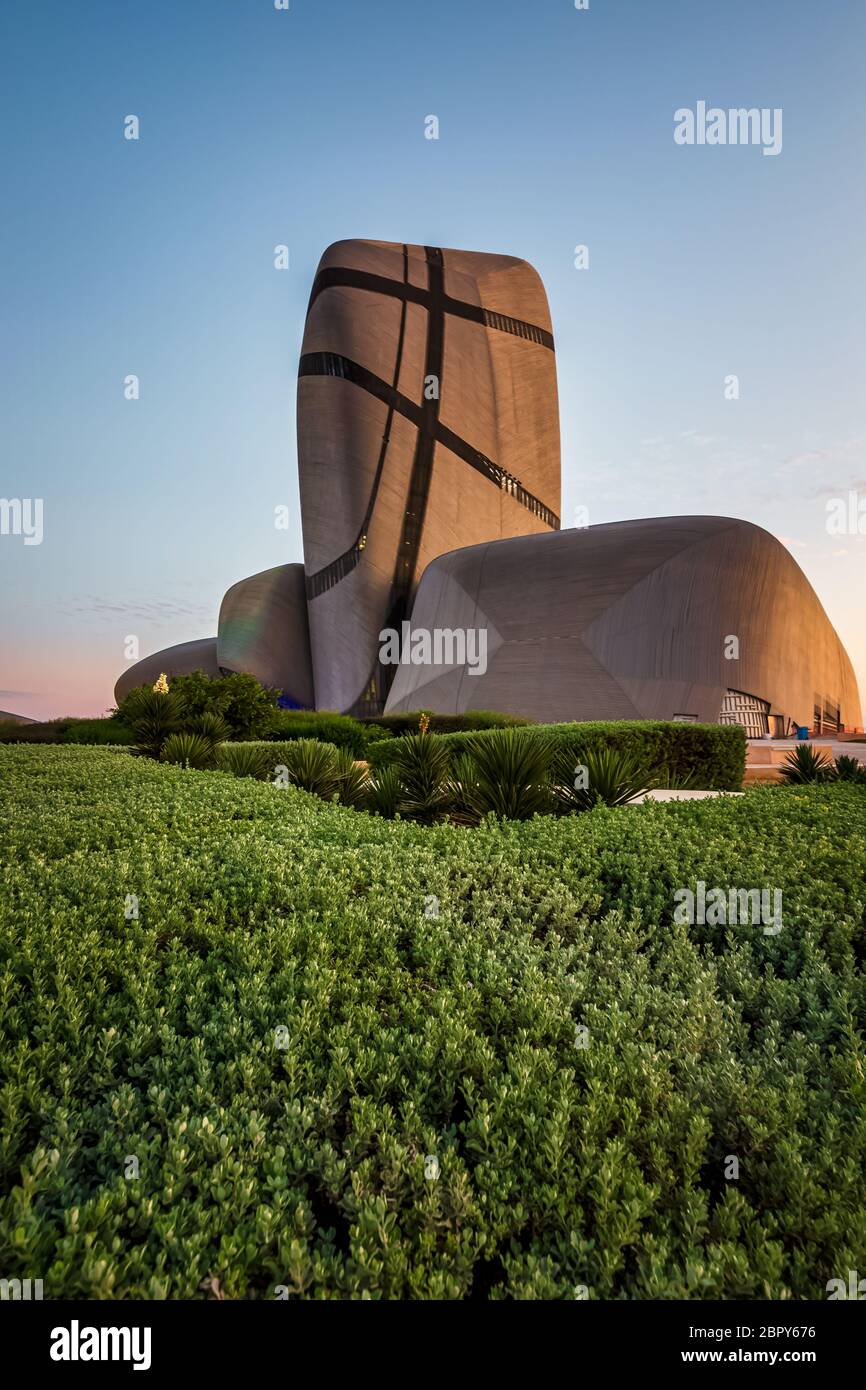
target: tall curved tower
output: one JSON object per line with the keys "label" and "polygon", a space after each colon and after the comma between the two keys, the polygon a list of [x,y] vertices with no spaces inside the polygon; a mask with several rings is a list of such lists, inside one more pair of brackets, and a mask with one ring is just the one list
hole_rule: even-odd
{"label": "tall curved tower", "polygon": [[426,565],[444,552],[497,539],[557,530],[560,486],[558,405],[552,331],[545,290],[535,269],[515,257],[351,239],[333,244],[321,258],[308,309],[298,382],[298,452],[312,664],[317,707],[361,713],[382,712],[395,668],[379,664],[380,630],[399,627],[410,615],[415,588]]}

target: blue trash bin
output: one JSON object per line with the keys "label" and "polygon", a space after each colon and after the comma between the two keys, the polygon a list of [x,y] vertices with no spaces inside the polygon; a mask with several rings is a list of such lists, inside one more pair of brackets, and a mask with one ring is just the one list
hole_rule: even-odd
{"label": "blue trash bin", "polygon": [[797,739],[801,741],[806,741],[809,737],[809,731],[807,726],[797,726]]}

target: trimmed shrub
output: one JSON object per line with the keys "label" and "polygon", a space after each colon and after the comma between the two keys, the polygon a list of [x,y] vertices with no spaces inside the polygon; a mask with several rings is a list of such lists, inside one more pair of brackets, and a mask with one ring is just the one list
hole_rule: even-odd
{"label": "trimmed shrub", "polygon": [[457,715],[446,715],[420,710],[412,712],[371,716],[376,725],[396,736],[412,735],[419,733],[419,722],[422,714],[427,714],[429,721],[429,731],[435,733],[468,732],[498,728],[533,725],[534,721],[520,716],[492,711],[470,711]]}
{"label": "trimmed shrub", "polygon": [[389,739],[394,736],[391,730],[374,723],[362,724],[365,737],[365,749],[369,747],[372,743],[385,739]]}
{"label": "trimmed shrub", "polygon": [[134,735],[131,727],[121,720],[110,717],[88,719],[68,719],[62,741],[67,744],[80,745],[130,745],[134,743]]}
{"label": "trimmed shrub", "polygon": [[63,744],[66,725],[72,721],[64,720],[22,725],[7,720],[0,724],[0,743],[19,744]]}
{"label": "trimmed shrub", "polygon": [[[866,1237],[866,1053],[866,796],[851,784],[756,788],[739,797],[510,822],[487,820],[474,831],[385,820],[262,783],[194,776],[100,748],[0,748],[0,1087],[0,1234],[4,1278],[45,1277],[45,1299],[204,1299],[217,1278],[226,1299],[272,1300],[278,1284],[295,1300],[563,1300],[585,1285],[591,1300],[825,1300],[828,1280],[862,1268]],[[783,891],[783,931],[675,921],[674,893],[706,885],[766,886]],[[726,1181],[727,1156],[740,1157],[739,1180]],[[140,1158],[140,1178],[126,1181],[128,1155]],[[139,900],[137,919],[124,919],[126,894]],[[439,1177],[425,1179],[425,1156],[436,1156]]]}
{"label": "trimmed shrub", "polygon": [[65,717],[50,721],[25,725],[20,725],[7,721],[0,722],[0,743],[33,743],[87,745],[132,745],[135,741],[133,731],[127,724],[113,716],[93,718]]}
{"label": "trimmed shrub", "polygon": [[370,734],[367,728],[354,718],[329,711],[281,711],[274,713],[264,736],[271,741],[280,742],[303,739],[324,741],[336,747],[346,749],[356,758],[364,758]]}
{"label": "trimmed shrub", "polygon": [[[658,786],[663,772],[676,778],[687,778],[704,790],[740,790],[745,768],[746,738],[742,727],[734,725],[707,725],[654,721],[611,721],[529,726],[519,730],[519,737],[542,740],[550,747],[551,757],[573,758],[575,764],[586,763],[590,750],[609,746],[630,757],[642,767],[649,782]],[[373,745],[367,752],[371,767],[376,769],[398,761],[404,740],[395,738],[390,741]],[[466,750],[471,737],[484,741],[490,734],[481,732],[474,736],[458,733],[437,736],[450,759]]]}

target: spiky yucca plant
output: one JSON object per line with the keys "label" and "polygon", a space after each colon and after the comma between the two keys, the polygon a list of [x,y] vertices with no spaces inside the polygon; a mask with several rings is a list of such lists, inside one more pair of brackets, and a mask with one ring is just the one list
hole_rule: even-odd
{"label": "spiky yucca plant", "polygon": [[187,732],[177,732],[169,735],[164,742],[160,756],[163,762],[181,766],[188,769],[203,770],[214,766],[214,751],[208,740],[198,734]]}
{"label": "spiky yucca plant", "polygon": [[664,765],[652,778],[653,786],[670,790],[684,790],[701,789],[701,777],[693,771],[685,772],[677,772],[668,765]]}
{"label": "spiky yucca plant", "polygon": [[461,764],[463,802],[480,818],[490,813],[501,818],[524,820],[551,811],[550,752],[548,744],[513,728],[503,728],[469,741],[468,751],[471,767]]}
{"label": "spiky yucca plant", "polygon": [[273,759],[268,750],[255,743],[239,743],[223,742],[216,749],[216,764],[219,770],[229,773],[237,777],[251,777],[262,781],[269,776]]}
{"label": "spiky yucca plant", "polygon": [[396,767],[386,766],[369,779],[366,785],[366,808],[374,814],[387,819],[393,819],[397,813],[402,795],[402,787]]}
{"label": "spiky yucca plant", "polygon": [[206,711],[184,720],[184,731],[197,734],[205,739],[214,750],[221,744],[230,739],[231,735],[230,727],[220,714]]}
{"label": "spiky yucca plant", "polygon": [[422,822],[431,822],[442,818],[450,808],[450,792],[448,784],[449,758],[447,751],[438,736],[427,733],[406,737],[395,764],[402,788],[402,794],[398,807],[401,812]]}
{"label": "spiky yucca plant", "polygon": [[131,693],[125,716],[135,736],[137,749],[143,754],[153,758],[159,758],[167,738],[180,730],[184,714],[183,705],[175,694],[169,690],[164,693],[144,688]]}
{"label": "spiky yucca plant", "polygon": [[334,774],[336,781],[337,798],[342,803],[357,809],[363,808],[366,803],[366,792],[369,775],[366,767],[355,760],[352,753],[347,749],[338,749],[334,759]]}
{"label": "spiky yucca plant", "polygon": [[291,783],[326,800],[331,800],[339,791],[339,781],[336,759],[337,751],[335,745],[311,739],[298,739],[285,751],[285,763]]}
{"label": "spiky yucca plant", "polygon": [[832,776],[833,770],[831,758],[825,750],[816,749],[809,743],[801,743],[789,752],[784,762],[780,767],[780,775],[788,783],[797,785],[829,781]]}
{"label": "spiky yucca plant", "polygon": [[450,795],[451,805],[450,817],[455,823],[469,825],[476,823],[481,818],[473,803],[473,791],[477,784],[478,776],[474,761],[468,753],[463,753],[454,758],[447,783]]}
{"label": "spiky yucca plant", "polygon": [[866,765],[861,764],[857,758],[847,755],[840,755],[835,762],[835,780],[852,783],[866,786]]}
{"label": "spiky yucca plant", "polygon": [[653,780],[634,758],[610,747],[600,747],[583,753],[583,763],[575,765],[574,755],[562,755],[557,759],[554,777],[556,788],[555,795],[559,810],[566,813],[587,811],[598,805],[617,806],[626,804],[653,788]]}

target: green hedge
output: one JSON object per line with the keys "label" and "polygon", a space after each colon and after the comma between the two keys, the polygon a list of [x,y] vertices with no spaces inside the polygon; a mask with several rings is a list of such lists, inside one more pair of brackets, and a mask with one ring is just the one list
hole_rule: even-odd
{"label": "green hedge", "polygon": [[[270,768],[286,764],[290,756],[293,745],[298,740],[292,739],[278,741],[272,740],[251,741],[251,746],[265,750],[268,754]],[[330,741],[317,737],[315,741],[324,743],[335,752],[338,746]],[[314,737],[311,735],[300,735],[297,737]]]}
{"label": "green hedge", "polygon": [[368,726],[350,717],[331,711],[279,711],[272,717],[266,736],[269,741],[284,742],[306,738],[332,743],[337,747],[348,749],[357,759],[365,758],[368,745],[376,736],[373,732],[373,726]]}
{"label": "green hedge", "polygon": [[[455,715],[428,713],[430,732],[441,733],[463,732],[496,728],[529,725],[535,721],[518,716],[492,711],[477,710]],[[404,713],[378,716],[362,722],[385,728],[396,736],[418,733],[422,710]]]}
{"label": "green hedge", "polygon": [[[279,1284],[294,1298],[573,1298],[584,1287],[592,1299],[825,1299],[827,1281],[864,1266],[866,1149],[866,987],[866,795],[855,786],[755,789],[741,797],[483,826],[474,831],[385,821],[258,782],[174,769],[108,749],[0,749],[0,1267],[5,1278],[43,1277],[45,1298],[203,1298],[216,1279],[227,1298],[272,1298]],[[675,923],[673,893],[701,879],[712,885],[768,886],[784,892],[784,931]],[[730,1154],[740,1162],[737,1180],[725,1178]],[[139,917],[127,919],[128,894],[138,897]]]}
{"label": "green hedge", "polygon": [[0,722],[0,743],[78,744],[87,745],[130,745],[135,742],[132,730],[121,720],[110,717],[88,718],[65,717],[55,720],[27,725],[16,725],[8,721]]}
{"label": "green hedge", "polygon": [[[737,790],[742,786],[745,764],[746,741],[743,727],[651,721],[592,722],[529,726],[525,732],[525,737],[545,739],[556,751],[565,750],[579,762],[582,754],[593,747],[612,746],[636,757],[651,775],[665,769],[679,779],[693,774],[702,789]],[[395,762],[403,741],[394,739],[371,748],[367,755],[372,767],[379,768]],[[458,733],[439,736],[453,757],[463,751],[469,738],[485,736],[483,732],[477,735]]]}
{"label": "green hedge", "polygon": [[[421,711],[397,715],[385,715],[370,719],[360,720],[331,711],[278,711],[273,715],[265,737],[276,742],[302,738],[312,738],[332,743],[339,748],[347,748],[357,759],[372,758],[371,750],[374,744],[392,740],[392,736],[418,732]],[[530,722],[513,716],[486,711],[473,711],[462,715],[430,715],[430,731],[438,733],[477,730],[526,724]]]}

